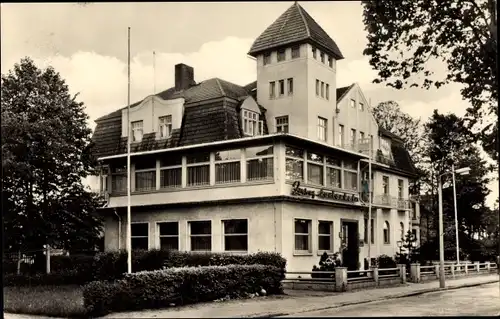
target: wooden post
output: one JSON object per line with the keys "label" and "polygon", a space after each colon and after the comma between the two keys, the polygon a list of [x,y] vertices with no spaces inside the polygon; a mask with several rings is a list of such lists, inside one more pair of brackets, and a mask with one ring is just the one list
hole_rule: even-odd
{"label": "wooden post", "polygon": [[397,267],[399,268],[401,281],[402,283],[406,283],[406,265],[404,264],[398,264]]}
{"label": "wooden post", "polygon": [[336,291],[346,291],[347,289],[347,268],[345,267],[339,267],[335,268],[335,285]]}
{"label": "wooden post", "polygon": [[476,271],[479,272],[480,272],[480,263],[479,262],[475,262],[476,266],[475,264],[476,267]]}
{"label": "wooden post", "polygon": [[17,266],[17,274],[20,275],[21,271],[21,252],[22,251],[18,250]]}
{"label": "wooden post", "polygon": [[379,271],[378,267],[374,267],[372,268],[373,272],[373,278],[377,286],[379,285]]}
{"label": "wooden post", "polygon": [[455,265],[453,264],[451,264],[451,269],[450,267],[451,271],[452,278],[455,278]]}
{"label": "wooden post", "polygon": [[[440,270],[439,272],[440,268],[440,265],[435,265],[435,272],[438,280],[440,277]],[[444,271],[443,272],[444,274]]]}
{"label": "wooden post", "polygon": [[468,262],[466,261],[464,267],[466,276],[468,273]]}
{"label": "wooden post", "polygon": [[417,263],[413,263],[412,265],[411,263],[410,274],[411,282],[416,283],[420,282],[420,265]]}
{"label": "wooden post", "polygon": [[46,273],[49,274],[50,274],[50,246],[48,243],[46,246]]}

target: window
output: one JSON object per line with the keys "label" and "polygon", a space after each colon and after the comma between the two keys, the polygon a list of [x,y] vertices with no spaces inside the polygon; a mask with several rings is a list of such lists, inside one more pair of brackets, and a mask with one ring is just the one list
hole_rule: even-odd
{"label": "window", "polygon": [[343,147],[344,145],[344,126],[340,124],[339,123],[338,132],[338,145]]}
{"label": "window", "polygon": [[400,222],[400,237],[403,241],[405,236],[404,224],[403,222]]}
{"label": "window", "polygon": [[178,222],[162,222],[157,224],[158,226],[159,239],[160,249],[163,250],[179,250],[179,227]]}
{"label": "window", "polygon": [[299,219],[295,219],[294,231],[295,237],[295,251],[307,252],[311,251],[310,243],[311,225],[311,220]]}
{"label": "window", "polygon": [[398,179],[398,199],[403,199],[403,193],[404,181],[402,179]]}
{"label": "window", "polygon": [[383,232],[384,244],[389,244],[390,242],[390,226],[388,221],[385,221],[384,224]]}
{"label": "window", "polygon": [[236,182],[240,182],[241,178],[241,165],[240,161],[241,157],[241,152],[240,148],[235,150],[230,150],[218,152],[215,153],[215,183],[218,184],[231,183]]}
{"label": "window", "polygon": [[164,155],[160,160],[160,188],[182,187],[182,157],[177,155]]}
{"label": "window", "polygon": [[355,147],[356,143],[356,131],[355,129],[351,129],[350,132],[350,143],[352,147]]}
{"label": "window", "polygon": [[264,54],[264,59],[263,61],[264,65],[270,64],[271,62],[271,53],[269,52]]}
{"label": "window", "polygon": [[319,96],[320,94],[320,81],[318,80],[316,80],[316,95]]}
{"label": "window", "polygon": [[127,169],[126,164],[120,164],[116,163],[118,164],[111,165],[111,179],[112,183],[111,187],[111,191],[119,193],[119,192],[123,192],[127,191]]}
{"label": "window", "polygon": [[286,180],[303,180],[304,150],[288,146],[287,146],[285,151],[286,157]]}
{"label": "window", "polygon": [[364,132],[361,132],[360,130],[359,135],[359,144],[365,143],[364,142],[365,135]]}
{"label": "window", "polygon": [[359,109],[360,111],[364,111],[364,104],[360,102],[359,105]]}
{"label": "window", "polygon": [[416,229],[412,229],[412,235],[415,240],[418,240],[417,235],[417,230]]}
{"label": "window", "polygon": [[269,95],[270,99],[276,98],[275,97],[275,83],[274,81],[269,83]]}
{"label": "window", "polygon": [[308,183],[319,185],[323,185],[323,156],[311,152],[307,152],[307,179]]}
{"label": "window", "polygon": [[190,231],[190,251],[211,251],[211,221],[190,221],[188,223]]}
{"label": "window", "polygon": [[381,137],[380,140],[380,148],[383,155],[389,157],[391,156],[391,145],[389,140]]}
{"label": "window", "polygon": [[260,121],[259,118],[258,114],[255,112],[250,111],[246,110],[243,110],[242,122],[243,130],[244,134],[252,136],[261,135],[263,134],[263,121]]}
{"label": "window", "polygon": [[245,150],[246,154],[247,174],[247,181],[264,180],[272,180],[274,176],[273,173],[274,168],[273,163],[273,145],[269,146],[260,146],[248,148]]}
{"label": "window", "polygon": [[350,99],[350,105],[353,109],[354,108],[356,107],[356,103],[354,99]]}
{"label": "window", "polygon": [[288,78],[287,82],[288,84],[288,95],[293,95],[293,78]]}
{"label": "window", "polygon": [[324,97],[324,91],[325,85],[323,84],[325,84],[322,80],[321,82],[321,97]]}
{"label": "window", "polygon": [[223,220],[224,238],[224,251],[248,251],[248,221],[245,219],[236,219],[232,220]]}
{"label": "window", "polygon": [[[368,220],[366,217],[364,220],[365,223],[364,228],[364,242],[367,243],[368,243]],[[374,219],[371,219],[370,230],[370,238],[371,244],[374,244]]]}
{"label": "window", "polygon": [[325,56],[323,52],[320,52],[320,59],[322,63],[325,63]]}
{"label": "window", "polygon": [[389,177],[387,176],[383,176],[383,193],[384,195],[388,195],[389,193]]}
{"label": "window", "polygon": [[294,59],[300,57],[300,46],[294,46],[294,48],[293,46],[291,50],[292,55],[292,59]]}
{"label": "window", "polygon": [[326,176],[327,180],[326,182],[326,186],[336,188],[341,188],[341,162],[339,159],[332,157],[327,156],[326,159]]}
{"label": "window", "polygon": [[159,128],[160,138],[168,138],[171,136],[172,132],[172,116],[170,115],[165,116],[159,117]]}
{"label": "window", "polygon": [[312,48],[312,50],[313,58],[316,59],[317,57],[317,52],[316,48]]}
{"label": "window", "polygon": [[325,96],[328,101],[329,99],[329,84],[326,84],[325,92]]}
{"label": "window", "polygon": [[285,55],[286,52],[285,49],[281,49],[277,51],[277,61],[279,62],[284,61],[286,56]]}
{"label": "window", "polygon": [[318,118],[317,127],[317,131],[318,139],[321,141],[326,141],[327,133],[327,121],[325,118],[319,117]]}
{"label": "window", "polygon": [[318,250],[322,251],[326,251],[330,252],[333,251],[333,222],[329,221],[319,221],[318,226]]}
{"label": "window", "polygon": [[148,250],[149,248],[149,224],[147,223],[131,223],[131,246],[132,250]]}
{"label": "window", "polygon": [[279,80],[279,95],[281,96],[285,94],[285,85],[284,80]]}
{"label": "window", "polygon": [[281,117],[276,117],[276,130],[279,134],[281,132],[285,133],[288,133],[289,131],[289,121],[288,116],[279,116]]}
{"label": "window", "polygon": [[135,122],[131,122],[132,130],[132,142],[141,142],[143,137],[143,121],[133,121]]}
{"label": "window", "polygon": [[186,156],[187,164],[187,186],[193,186],[210,185],[210,153],[206,153],[192,154]]}
{"label": "window", "polygon": [[358,188],[358,179],[357,164],[353,162],[344,162],[344,189],[356,191]]}
{"label": "window", "polygon": [[331,57],[328,58],[328,63],[329,67],[333,68],[333,58]]}
{"label": "window", "polygon": [[156,158],[139,158],[134,161],[135,167],[135,191],[143,191],[152,190],[156,189]]}
{"label": "window", "polygon": [[371,243],[374,244],[375,232],[375,228],[374,223],[375,225],[374,219],[371,219],[370,232],[371,232],[370,237]]}

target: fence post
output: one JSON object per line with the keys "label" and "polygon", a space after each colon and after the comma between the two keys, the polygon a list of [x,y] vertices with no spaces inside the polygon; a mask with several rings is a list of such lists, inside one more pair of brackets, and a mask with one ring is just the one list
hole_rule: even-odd
{"label": "fence post", "polygon": [[399,268],[401,281],[402,283],[406,283],[406,265],[404,264],[399,264],[398,263],[397,268]]}
{"label": "fence post", "polygon": [[440,265],[435,265],[435,270],[434,270],[437,278],[438,280],[440,276],[440,272],[439,269]]}
{"label": "fence post", "polygon": [[18,250],[17,266],[17,275],[20,275],[21,271],[21,252],[22,251]]}
{"label": "fence post", "polygon": [[451,271],[451,274],[452,278],[455,278],[455,264],[451,264],[451,269],[450,267]]}
{"label": "fence post", "polygon": [[477,272],[480,272],[480,264],[477,260],[477,262],[475,262],[475,266],[477,267],[475,267]]}
{"label": "fence post", "polygon": [[46,247],[46,273],[49,274],[50,274],[51,271],[50,266],[50,245],[47,244]]}
{"label": "fence post", "polygon": [[335,268],[335,285],[336,291],[346,291],[347,289],[347,268],[345,267],[339,267]]}
{"label": "fence post", "polygon": [[467,276],[468,272],[468,262],[466,261],[464,267],[465,273]]}
{"label": "fence post", "polygon": [[373,273],[373,279],[378,287],[379,284],[379,268],[377,267],[372,267]]}
{"label": "fence post", "polygon": [[418,263],[414,263],[410,265],[410,276],[411,282],[416,283],[420,282],[420,266]]}
{"label": "fence post", "polygon": [[488,273],[490,273],[490,263],[488,260],[486,263],[486,268]]}

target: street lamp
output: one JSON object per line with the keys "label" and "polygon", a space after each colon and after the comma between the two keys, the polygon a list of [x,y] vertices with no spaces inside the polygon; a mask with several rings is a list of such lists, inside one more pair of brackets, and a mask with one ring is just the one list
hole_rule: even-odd
{"label": "street lamp", "polygon": [[[446,172],[438,176],[438,191],[439,213],[439,239],[440,257],[439,278],[440,284],[440,288],[445,288],[444,258],[444,243],[443,220],[442,193],[442,185],[441,178],[442,176],[450,173],[451,172]],[[455,171],[452,163],[452,170],[454,194],[455,217],[456,231],[457,255],[457,259],[458,263],[459,261],[458,231],[457,207],[456,203],[455,178],[455,173],[462,175],[467,175],[471,169],[468,167],[459,169]]]}

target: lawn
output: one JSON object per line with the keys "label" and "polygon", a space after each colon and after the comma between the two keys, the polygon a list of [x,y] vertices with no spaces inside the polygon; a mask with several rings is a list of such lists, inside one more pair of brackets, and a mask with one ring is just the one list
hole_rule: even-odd
{"label": "lawn", "polygon": [[44,286],[22,287],[4,287],[4,312],[51,316],[58,317],[85,317],[85,311],[83,305],[83,295],[81,286]]}

